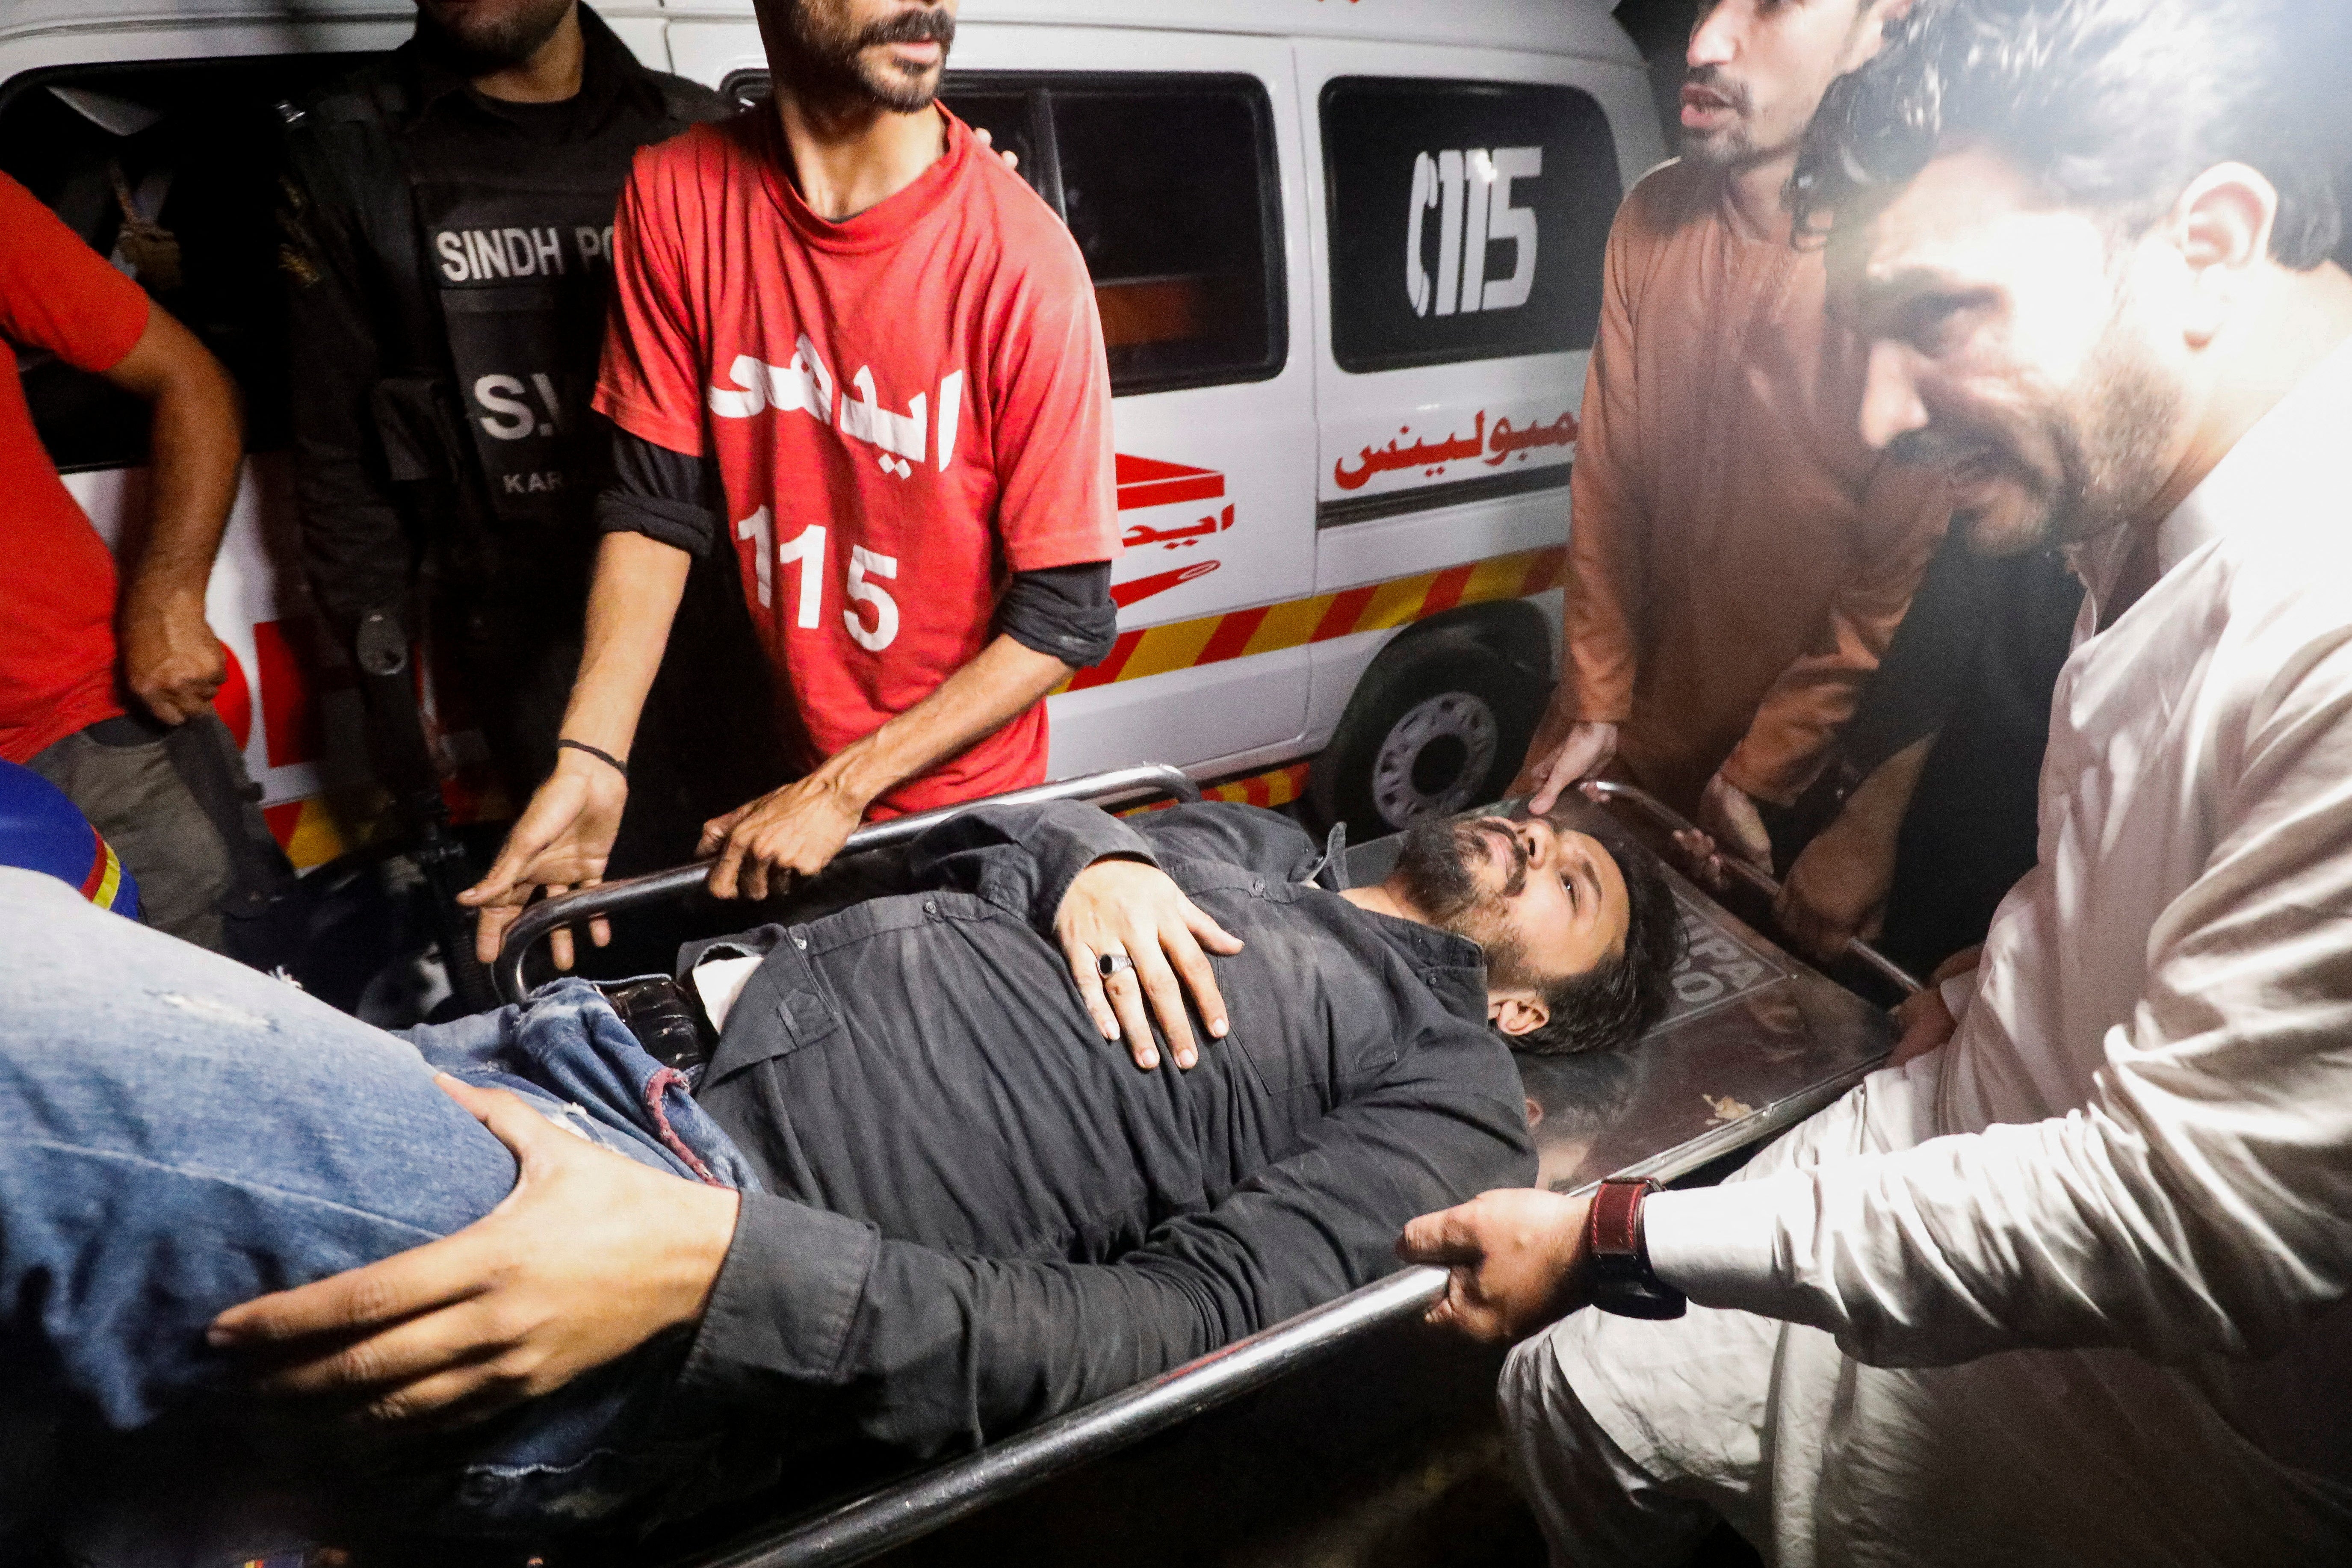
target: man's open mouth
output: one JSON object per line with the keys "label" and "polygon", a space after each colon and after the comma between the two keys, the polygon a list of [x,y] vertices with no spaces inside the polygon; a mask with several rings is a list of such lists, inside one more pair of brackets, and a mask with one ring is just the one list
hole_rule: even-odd
{"label": "man's open mouth", "polygon": [[1990,480],[2001,471],[2005,466],[1999,452],[1990,446],[1979,444],[1954,453],[1941,462],[1948,481],[1957,486],[1975,486]]}
{"label": "man's open mouth", "polygon": [[1735,87],[1718,80],[1689,80],[1683,84],[1679,99],[1680,114],[1686,125],[1711,120],[1720,116],[1736,117],[1743,111],[1744,95]]}
{"label": "man's open mouth", "polygon": [[1500,867],[1506,879],[1505,896],[1514,896],[1524,885],[1528,866],[1528,850],[1524,842],[1509,824],[1498,818],[1486,817],[1475,820],[1468,826],[1491,838],[1493,849],[1501,855]]}

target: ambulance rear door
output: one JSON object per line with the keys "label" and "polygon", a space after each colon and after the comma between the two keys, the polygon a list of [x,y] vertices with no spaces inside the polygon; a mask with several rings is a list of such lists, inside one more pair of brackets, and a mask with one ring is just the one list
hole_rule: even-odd
{"label": "ambulance rear door", "polygon": [[1299,44],[1299,90],[1310,129],[1308,182],[1319,289],[1316,316],[1318,591],[1360,605],[1354,620],[1317,643],[1307,737],[1318,743],[1332,733],[1369,663],[1397,629],[1486,598],[1536,597],[1557,635],[1559,572],[1569,520],[1568,487],[1588,360],[1598,320],[1605,237],[1622,193],[1662,150],[1646,77],[1629,44],[1619,59],[1460,47],[1315,39]]}
{"label": "ambulance rear door", "polygon": [[1114,386],[1121,554],[1113,577],[1121,635],[1110,657],[1052,699],[1052,773],[1060,777],[1148,758],[1214,773],[1292,755],[1304,721],[1308,676],[1307,643],[1279,615],[1311,594],[1314,437],[1303,180],[1291,52],[1286,42],[1259,37],[1094,27],[972,26],[961,35],[956,58],[975,113],[989,85],[1030,80],[1033,138],[1052,158],[1043,190],[1063,212],[1094,277]]}

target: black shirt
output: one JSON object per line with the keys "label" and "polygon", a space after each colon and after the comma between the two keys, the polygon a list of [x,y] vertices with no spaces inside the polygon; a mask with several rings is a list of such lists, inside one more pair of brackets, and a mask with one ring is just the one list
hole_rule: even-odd
{"label": "black shirt", "polygon": [[[919,839],[911,858],[918,892],[875,900],[804,926],[768,928],[722,944],[769,953],[737,1000],[697,1095],[759,1172],[768,1192],[748,1195],[685,1373],[688,1388],[733,1405],[782,1449],[856,1435],[916,1457],[971,1444],[1123,1388],[1391,1272],[1397,1233],[1411,1217],[1535,1175],[1519,1079],[1505,1045],[1487,1026],[1483,954],[1461,937],[1359,910],[1339,896],[1311,839],[1284,817],[1241,805],[1187,806],[1128,824],[1086,805],[976,809]],[[1153,860],[1246,947],[1214,963],[1233,1029],[1189,1070],[1142,1071],[1088,1019],[1050,927],[1075,874],[1106,854]],[[824,1417],[800,1429],[776,1412],[803,1407],[820,1394]]]}

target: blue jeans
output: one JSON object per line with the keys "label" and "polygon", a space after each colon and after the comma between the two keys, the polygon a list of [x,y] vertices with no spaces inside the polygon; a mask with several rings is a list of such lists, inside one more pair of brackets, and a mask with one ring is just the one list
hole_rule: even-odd
{"label": "blue jeans", "polygon": [[[118,1429],[189,1410],[247,1421],[234,1367],[204,1342],[208,1321],[234,1303],[363,1265],[455,1231],[487,1214],[513,1186],[516,1167],[505,1146],[434,1084],[435,1068],[523,1095],[545,1114],[622,1154],[687,1179],[755,1186],[733,1147],[584,983],[558,983],[530,1004],[398,1038],[355,1021],[280,982],[91,907],[61,882],[0,868],[0,1380],[86,1402]],[[671,1398],[688,1335],[663,1337],[513,1414],[457,1434],[353,1459],[376,1501],[431,1528],[503,1534],[584,1522],[662,1498],[719,1439]]]}

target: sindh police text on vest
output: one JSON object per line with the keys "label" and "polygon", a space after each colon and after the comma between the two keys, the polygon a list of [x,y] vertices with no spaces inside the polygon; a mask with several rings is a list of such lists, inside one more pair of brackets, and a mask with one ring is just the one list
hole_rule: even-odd
{"label": "sindh police text on vest", "polygon": [[451,284],[482,283],[523,279],[561,277],[608,264],[613,227],[583,226],[572,226],[568,248],[563,229],[557,226],[438,229],[432,236],[441,274]]}

